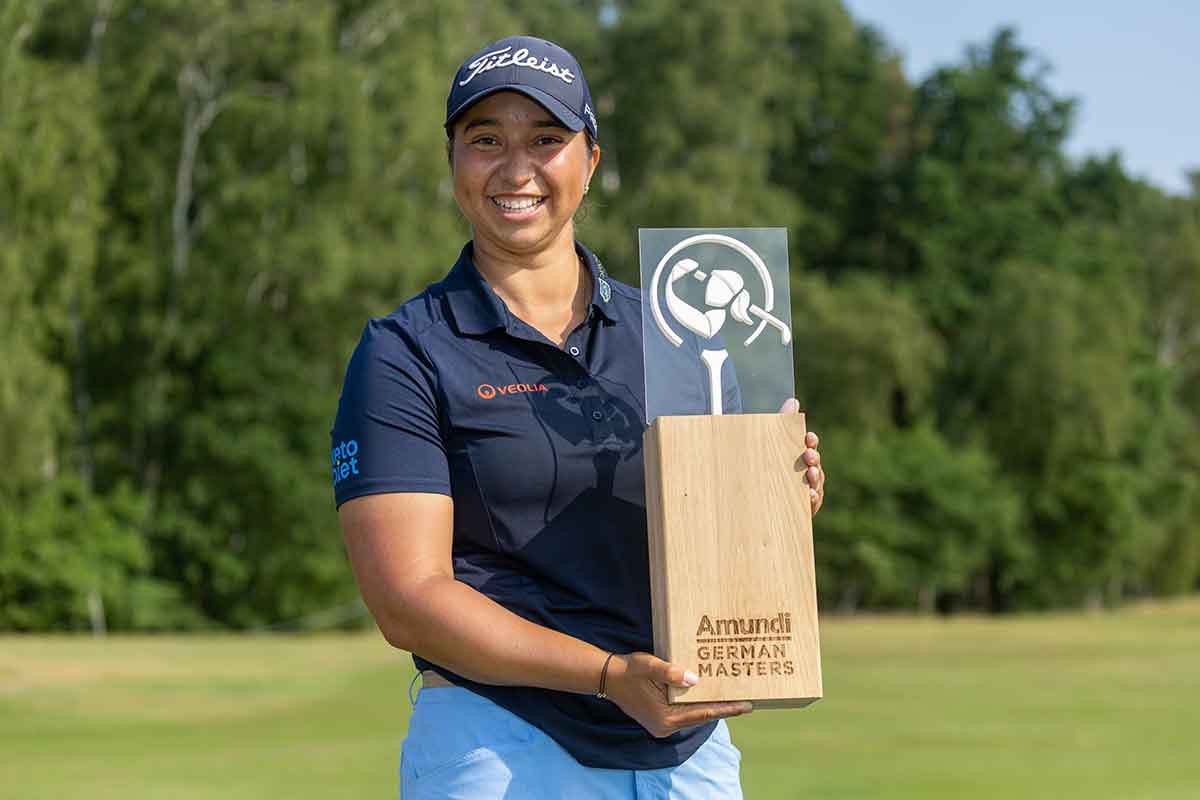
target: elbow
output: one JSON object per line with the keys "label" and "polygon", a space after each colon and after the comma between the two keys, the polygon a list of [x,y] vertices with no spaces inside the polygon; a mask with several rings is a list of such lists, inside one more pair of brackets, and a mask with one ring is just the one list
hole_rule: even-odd
{"label": "elbow", "polygon": [[418,651],[421,643],[427,639],[430,622],[427,616],[427,610],[421,602],[410,602],[406,596],[407,592],[394,592],[390,603],[377,604],[374,615],[377,626],[386,642],[392,647],[411,653]]}
{"label": "elbow", "polygon": [[409,652],[418,652],[422,643],[428,642],[431,635],[437,628],[432,596],[437,594],[437,578],[390,587],[386,592],[364,592],[364,597],[380,632],[390,646]]}
{"label": "elbow", "polygon": [[412,652],[412,640],[402,628],[396,625],[379,623],[378,627],[386,642],[394,648],[408,652]]}
{"label": "elbow", "polygon": [[414,633],[411,626],[393,616],[385,614],[376,614],[375,618],[378,629],[387,643],[394,648],[412,653],[416,645]]}

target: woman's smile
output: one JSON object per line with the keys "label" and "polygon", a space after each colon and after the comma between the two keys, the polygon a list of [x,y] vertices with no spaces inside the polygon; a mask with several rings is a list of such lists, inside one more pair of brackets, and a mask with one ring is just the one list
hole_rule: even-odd
{"label": "woman's smile", "polygon": [[504,217],[511,220],[518,221],[532,217],[543,207],[547,199],[546,195],[511,195],[505,194],[491,196],[492,202],[501,212]]}

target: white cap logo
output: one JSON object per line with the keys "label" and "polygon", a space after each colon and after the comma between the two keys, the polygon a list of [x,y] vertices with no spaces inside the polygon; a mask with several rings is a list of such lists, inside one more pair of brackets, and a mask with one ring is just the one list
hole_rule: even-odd
{"label": "white cap logo", "polygon": [[523,47],[512,53],[512,47],[508,46],[482,55],[467,65],[471,72],[466,78],[458,82],[458,86],[465,86],[481,74],[500,67],[517,66],[544,72],[558,78],[567,84],[573,83],[576,76],[570,69],[560,67],[555,63],[544,57],[531,56],[528,49]]}

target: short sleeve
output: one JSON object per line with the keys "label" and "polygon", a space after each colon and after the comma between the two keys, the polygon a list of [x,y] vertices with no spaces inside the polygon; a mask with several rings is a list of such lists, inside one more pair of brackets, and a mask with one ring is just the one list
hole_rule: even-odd
{"label": "short sleeve", "polygon": [[331,439],[331,476],[337,506],[357,496],[391,492],[426,492],[450,494],[449,471],[441,433],[436,370],[417,340],[401,322],[388,318],[369,322],[348,364]]}

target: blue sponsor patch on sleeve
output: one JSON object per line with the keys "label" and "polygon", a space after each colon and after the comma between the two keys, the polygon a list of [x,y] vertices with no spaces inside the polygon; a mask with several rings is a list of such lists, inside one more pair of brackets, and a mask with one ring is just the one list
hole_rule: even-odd
{"label": "blue sponsor patch on sleeve", "polygon": [[331,449],[331,461],[333,484],[335,486],[352,475],[359,476],[359,446],[357,440],[351,439],[340,442]]}

